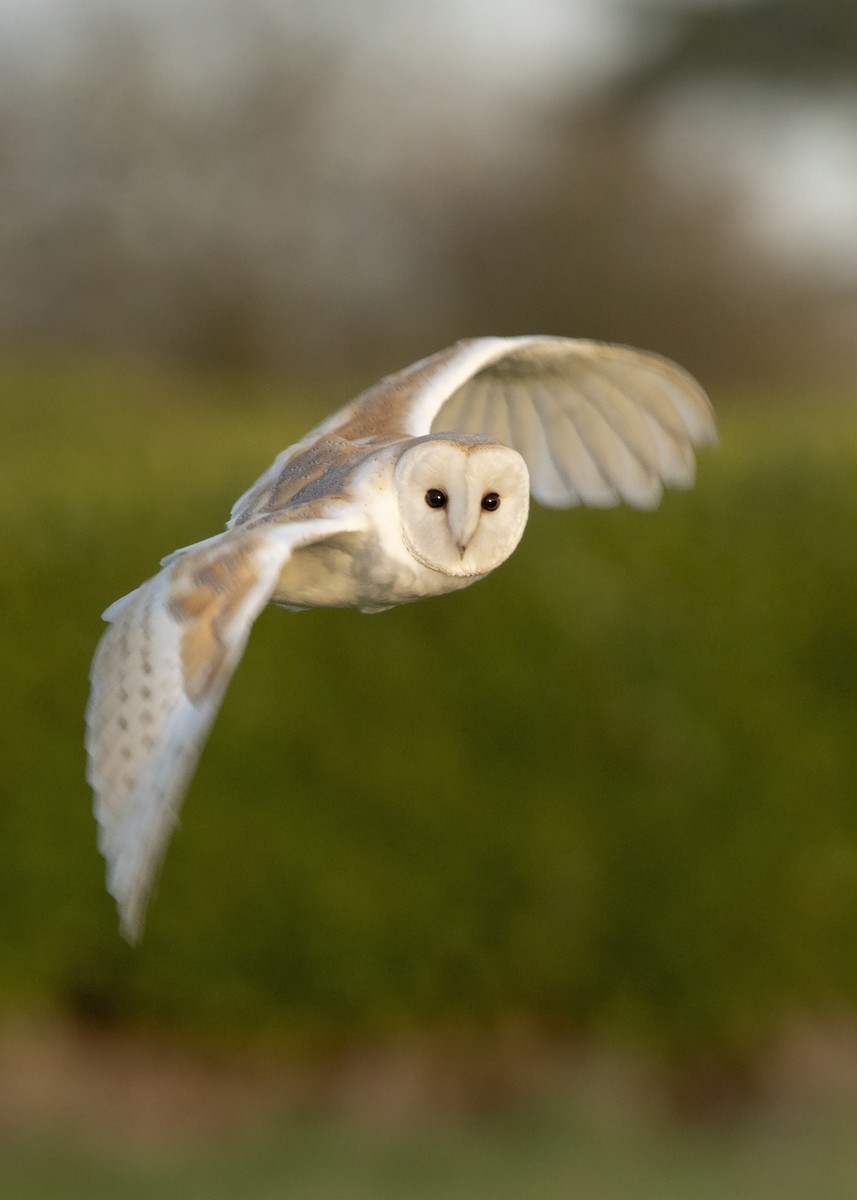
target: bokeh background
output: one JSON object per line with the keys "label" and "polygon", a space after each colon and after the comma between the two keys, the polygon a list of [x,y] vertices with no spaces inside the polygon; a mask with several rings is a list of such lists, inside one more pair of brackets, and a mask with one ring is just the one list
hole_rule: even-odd
{"label": "bokeh background", "polygon": [[[445,0],[439,3],[260,0],[3,0],[0,4],[0,359],[3,684],[0,696],[0,1161],[8,1196],[355,1197],[852,1197],[857,1186],[857,421],[857,8],[847,0]],[[675,357],[708,387],[721,421],[721,449],[703,454],[695,491],[666,497],[659,512],[534,512],[523,546],[497,576],[466,593],[369,618],[356,613],[262,614],[193,784],[139,948],[121,942],[96,847],[81,744],[87,670],[105,606],[153,571],[163,553],[219,530],[234,499],[284,446],[379,375],[465,336],[531,331],[634,343]]]}

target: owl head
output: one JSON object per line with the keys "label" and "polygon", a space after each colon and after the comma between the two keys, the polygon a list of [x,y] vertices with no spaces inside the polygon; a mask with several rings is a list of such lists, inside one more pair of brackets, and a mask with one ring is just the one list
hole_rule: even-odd
{"label": "owl head", "polygon": [[405,545],[422,565],[452,577],[477,577],[492,571],[512,553],[521,538],[527,520],[529,501],[529,474],[522,455],[502,444],[481,437],[440,434],[412,440],[401,454],[395,468],[393,482]]}

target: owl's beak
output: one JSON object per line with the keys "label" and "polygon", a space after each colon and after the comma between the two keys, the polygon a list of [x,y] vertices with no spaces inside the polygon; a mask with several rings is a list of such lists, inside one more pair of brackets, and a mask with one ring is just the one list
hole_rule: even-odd
{"label": "owl's beak", "polygon": [[475,514],[469,511],[466,501],[463,497],[457,505],[451,497],[448,512],[449,527],[459,551],[460,558],[463,559],[475,532],[480,514],[478,508]]}

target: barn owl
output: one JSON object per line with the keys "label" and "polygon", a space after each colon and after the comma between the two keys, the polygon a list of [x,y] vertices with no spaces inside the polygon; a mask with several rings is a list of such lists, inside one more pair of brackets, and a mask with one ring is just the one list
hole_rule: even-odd
{"label": "barn owl", "polygon": [[117,902],[123,934],[133,942],[140,934],[148,895],[200,753],[256,617],[267,603],[294,609],[353,606],[369,613],[469,586],[494,571],[516,548],[527,522],[529,495],[548,506],[629,504],[646,509],[658,504],[663,484],[686,489],[694,481],[694,446],[716,440],[713,412],[703,391],[685,371],[659,356],[620,346],[546,336],[468,339],[381,380],[284,452],[235,505],[224,532],[169,555],[154,576],[106,610],[108,624],[94,656],[87,719],[88,770],[109,890]]}

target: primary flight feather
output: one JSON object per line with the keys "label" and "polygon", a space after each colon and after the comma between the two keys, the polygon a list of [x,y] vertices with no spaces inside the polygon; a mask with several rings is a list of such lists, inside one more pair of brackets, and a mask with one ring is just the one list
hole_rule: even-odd
{"label": "primary flight feather", "polygon": [[625,503],[648,509],[658,504],[663,486],[690,487],[694,478],[694,446],[716,441],[714,416],[704,392],[686,372],[664,358],[625,347],[553,336],[469,339],[381,380],[283,453],[235,505],[225,532],[168,556],[158,574],[105,611],[108,626],[93,658],[87,720],[88,771],[109,890],[117,901],[123,933],[134,941],[141,931],[148,895],[192,774],[254,620],[268,602],[292,608],[353,607],[370,612],[467,586],[495,570],[516,548],[526,523],[530,493],[543,504],[560,507]]}

